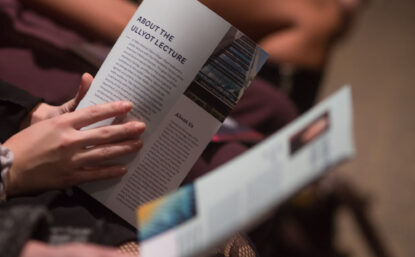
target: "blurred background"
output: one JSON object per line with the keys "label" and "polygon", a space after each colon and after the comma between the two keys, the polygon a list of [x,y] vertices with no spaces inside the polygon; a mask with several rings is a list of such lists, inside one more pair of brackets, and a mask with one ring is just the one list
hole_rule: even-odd
{"label": "blurred background", "polygon": [[[355,140],[357,147],[357,155],[353,160],[342,166],[333,174],[351,181],[357,188],[359,192],[368,197],[369,202],[368,211],[373,223],[393,256],[415,256],[415,202],[413,198],[415,193],[415,116],[413,112],[415,108],[415,1],[407,0],[372,0],[358,18],[356,25],[345,39],[337,47],[331,56],[319,98],[323,98],[346,83],[352,84],[355,121]],[[361,234],[349,211],[342,209],[338,218],[338,247],[345,250],[353,256],[373,256],[363,243]]]}

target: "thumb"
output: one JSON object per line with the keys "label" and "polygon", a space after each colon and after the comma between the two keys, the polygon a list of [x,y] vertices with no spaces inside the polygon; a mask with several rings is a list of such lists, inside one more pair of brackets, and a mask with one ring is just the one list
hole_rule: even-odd
{"label": "thumb", "polygon": [[84,73],[81,78],[81,82],[76,96],[75,97],[75,104],[74,108],[76,107],[86,94],[91,85],[93,81],[93,77],[92,75],[88,73]]}
{"label": "thumb", "polygon": [[74,111],[75,109],[86,94],[91,85],[93,80],[93,76],[92,75],[88,73],[84,73],[81,78],[80,86],[77,93],[75,97],[62,105],[60,109],[61,109],[61,113],[64,113]]}

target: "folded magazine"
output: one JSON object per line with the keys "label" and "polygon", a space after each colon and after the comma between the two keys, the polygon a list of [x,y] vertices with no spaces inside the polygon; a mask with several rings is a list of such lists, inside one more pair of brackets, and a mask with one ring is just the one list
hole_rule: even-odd
{"label": "folded magazine", "polygon": [[248,229],[260,221],[286,199],[317,179],[333,167],[354,156],[352,125],[351,92],[349,87],[344,87],[332,96],[312,109],[278,132],[243,154],[206,175],[168,195],[138,207],[137,216],[139,244],[141,257],[162,256],[166,257],[187,256],[196,256],[219,244],[235,233]]}

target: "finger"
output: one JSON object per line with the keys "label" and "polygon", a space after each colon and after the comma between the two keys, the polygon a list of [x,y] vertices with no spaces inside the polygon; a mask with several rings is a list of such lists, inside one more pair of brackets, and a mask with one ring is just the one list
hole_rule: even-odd
{"label": "finger", "polygon": [[77,94],[75,98],[74,104],[74,108],[76,107],[86,94],[90,87],[93,81],[93,77],[92,75],[88,73],[84,73],[81,78],[81,82]]}
{"label": "finger", "polygon": [[70,112],[74,110],[76,106],[75,103],[75,98],[74,98],[70,100],[60,106],[59,111],[59,115]]}
{"label": "finger", "polygon": [[76,95],[74,98],[61,105],[59,109],[60,109],[60,114],[61,114],[74,111],[75,109],[86,94],[93,80],[93,76],[88,73],[84,73],[81,78],[80,86]]}
{"label": "finger", "polygon": [[105,166],[101,167],[91,168],[87,170],[81,169],[77,171],[76,172],[71,179],[71,184],[73,185],[77,185],[85,183],[94,181],[107,179],[112,178],[119,177],[127,173],[128,169],[124,166]]}
{"label": "finger", "polygon": [[79,129],[88,125],[110,118],[123,115],[130,111],[132,107],[132,103],[127,101],[121,101],[119,102],[114,102],[97,105],[84,108],[68,114],[68,118],[76,129]]}
{"label": "finger", "polygon": [[74,161],[75,165],[79,167],[84,166],[89,166],[116,158],[122,156],[130,154],[136,152],[140,150],[142,146],[142,142],[138,140],[130,140],[112,144],[100,145],[96,146],[86,149],[79,153],[74,156]]}
{"label": "finger", "polygon": [[113,142],[139,137],[143,133],[145,129],[145,124],[141,122],[129,122],[124,124],[113,125],[107,126],[81,131],[81,146],[85,147],[93,145],[98,145],[107,144]]}

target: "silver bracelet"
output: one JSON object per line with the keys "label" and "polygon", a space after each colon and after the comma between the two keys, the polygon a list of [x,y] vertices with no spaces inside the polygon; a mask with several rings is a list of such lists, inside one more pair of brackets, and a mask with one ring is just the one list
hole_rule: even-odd
{"label": "silver bracelet", "polygon": [[5,202],[7,198],[6,192],[7,190],[7,175],[13,162],[13,153],[6,147],[0,144],[0,202]]}

